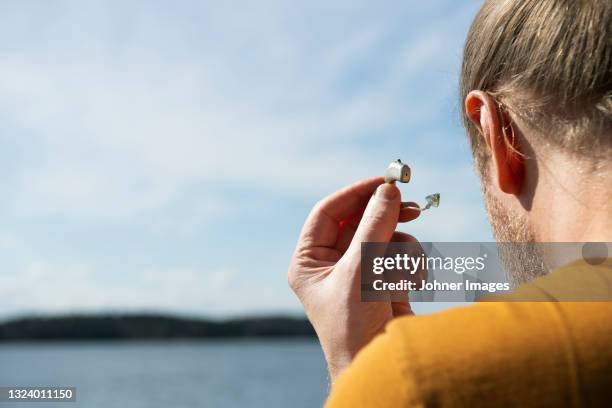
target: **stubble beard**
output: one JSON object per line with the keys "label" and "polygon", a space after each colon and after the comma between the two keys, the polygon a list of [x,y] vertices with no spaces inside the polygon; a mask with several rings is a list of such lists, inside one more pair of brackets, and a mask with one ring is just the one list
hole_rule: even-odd
{"label": "stubble beard", "polygon": [[482,186],[488,214],[494,235],[499,244],[498,246],[500,258],[505,268],[507,277],[513,287],[520,285],[547,274],[543,259],[536,243],[533,230],[527,217],[512,210],[505,205],[491,193],[489,188],[484,182]]}

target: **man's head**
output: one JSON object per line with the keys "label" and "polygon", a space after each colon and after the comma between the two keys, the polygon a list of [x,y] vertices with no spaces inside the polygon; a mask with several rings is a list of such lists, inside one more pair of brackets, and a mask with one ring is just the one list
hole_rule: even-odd
{"label": "man's head", "polygon": [[[464,123],[472,146],[476,168],[480,174],[488,210],[495,235],[499,241],[551,241],[575,236],[558,234],[559,226],[551,224],[571,223],[572,219],[553,219],[571,206],[581,209],[589,205],[581,195],[590,183],[610,181],[610,165],[612,161],[612,10],[609,0],[487,0],[473,22],[466,41],[461,75],[460,94]],[[537,267],[539,260],[534,258],[528,276],[516,277],[519,282],[542,273]],[[599,193],[609,198],[609,187]],[[566,205],[554,200],[566,200]]]}

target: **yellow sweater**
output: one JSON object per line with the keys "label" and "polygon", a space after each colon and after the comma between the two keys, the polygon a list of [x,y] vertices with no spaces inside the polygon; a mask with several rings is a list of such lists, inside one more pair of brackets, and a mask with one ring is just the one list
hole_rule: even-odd
{"label": "yellow sweater", "polygon": [[[596,267],[583,262],[575,263],[519,288],[518,294],[539,301],[527,302],[485,302],[428,316],[398,318],[388,324],[386,330],[361,351],[351,365],[335,384],[327,404],[329,408],[342,407],[555,407],[612,406],[612,278],[612,264],[610,260]],[[584,291],[608,302],[549,302],[567,295],[568,289]]]}

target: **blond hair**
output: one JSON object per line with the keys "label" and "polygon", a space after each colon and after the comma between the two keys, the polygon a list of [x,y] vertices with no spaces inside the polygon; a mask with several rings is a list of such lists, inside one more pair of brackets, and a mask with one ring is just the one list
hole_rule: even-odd
{"label": "blond hair", "polygon": [[612,6],[609,0],[486,0],[472,24],[465,43],[460,85],[460,94],[463,120],[470,139],[477,168],[482,170],[487,161],[488,154],[475,126],[468,120],[463,101],[471,90],[487,91],[499,104],[500,109],[509,111],[534,130],[534,135],[566,151],[589,157],[609,157],[612,144]]}

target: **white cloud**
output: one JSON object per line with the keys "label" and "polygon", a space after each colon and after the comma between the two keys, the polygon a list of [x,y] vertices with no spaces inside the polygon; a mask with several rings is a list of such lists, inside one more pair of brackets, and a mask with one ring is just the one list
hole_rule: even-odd
{"label": "white cloud", "polygon": [[[415,182],[403,187],[407,198],[420,201],[423,196],[444,187],[442,207],[405,228],[423,239],[457,239],[478,224],[483,213],[473,212],[474,195],[463,195],[462,184],[476,181],[461,164],[449,171],[447,163],[429,163],[432,151],[449,158],[454,146],[440,146],[440,140],[450,140],[439,128],[422,132],[423,123],[436,128],[438,104],[453,96],[452,78],[459,57],[443,47],[455,40],[473,6],[447,16],[420,21],[419,9],[411,5],[408,22],[375,4],[376,16],[360,10],[352,2],[316,3],[279,2],[243,4],[240,9],[225,2],[182,4],[165,11],[150,3],[56,2],[43,5],[0,5],[0,35],[15,40],[0,45],[0,118],[4,123],[0,143],[12,147],[0,185],[3,224],[18,220],[0,239],[0,249],[15,250],[19,269],[0,271],[1,304],[13,310],[54,310],[114,308],[168,308],[173,310],[232,311],[296,308],[296,302],[285,286],[284,272],[268,271],[258,282],[240,280],[248,272],[233,265],[217,268],[193,266],[201,253],[192,253],[187,265],[172,265],[153,270],[142,268],[110,273],[104,267],[106,260],[130,251],[109,242],[75,260],[84,245],[66,220],[100,231],[107,225],[137,226],[142,237],[153,231],[162,236],[191,238],[212,220],[228,219],[241,210],[241,192],[279,201],[290,197],[312,202],[345,183],[380,173],[387,162],[371,139],[398,130],[408,133],[405,145],[397,149],[411,152]],[[49,251],[48,247],[64,249],[64,253],[39,263],[32,254]],[[248,230],[254,242],[264,245],[265,231]],[[215,238],[221,245],[234,246],[228,236]],[[254,269],[265,270],[267,265],[253,261]],[[46,239],[63,242],[65,246],[45,244]],[[29,230],[20,231],[22,220],[28,221]],[[150,251],[152,265],[161,257]],[[439,74],[444,80],[423,83]],[[167,252],[182,250],[169,244]],[[81,238],[93,243],[96,236]],[[222,293],[231,292],[231,302]]]}
{"label": "white cloud", "polygon": [[[366,58],[384,39],[382,28],[370,26],[338,43],[312,45],[297,36],[283,36],[290,26],[273,26],[256,33],[249,55],[261,54],[263,59],[247,59],[260,65],[240,65],[240,58],[232,55],[232,48],[239,48],[246,39],[223,30],[206,35],[229,35],[221,45],[194,47],[189,56],[166,58],[161,55],[172,50],[173,42],[152,49],[151,38],[157,39],[156,14],[138,20],[125,43],[113,49],[100,22],[93,23],[93,35],[85,36],[82,48],[70,39],[74,54],[69,62],[70,50],[57,50],[76,18],[92,19],[73,10],[66,17],[41,23],[40,33],[50,36],[44,47],[28,44],[32,48],[0,58],[0,104],[13,106],[13,126],[26,129],[29,135],[23,143],[38,151],[35,159],[21,163],[14,206],[22,211],[128,216],[147,209],[163,207],[192,183],[245,183],[282,192],[315,195],[353,178],[353,170],[329,172],[328,168],[353,169],[358,161],[365,175],[378,173],[380,167],[352,149],[351,136],[365,131],[374,132],[389,123],[426,118],[441,92],[407,98],[400,85],[416,79],[440,55],[436,47],[453,34],[454,21],[439,21],[391,60],[387,74],[371,83],[357,94],[345,99],[337,89],[339,77],[361,59]],[[305,76],[304,67],[313,67],[315,76]],[[290,59],[280,60],[288,52]]]}
{"label": "white cloud", "polygon": [[135,271],[127,282],[119,279],[105,280],[103,268],[85,264],[61,264],[39,260],[29,263],[13,274],[0,274],[0,293],[3,305],[0,317],[8,316],[18,311],[34,313],[65,313],[75,311],[165,311],[183,313],[196,313],[209,315],[254,313],[273,310],[297,310],[295,300],[290,296],[269,285],[245,282],[235,270],[228,268],[220,268],[212,270],[201,270],[191,267]]}

